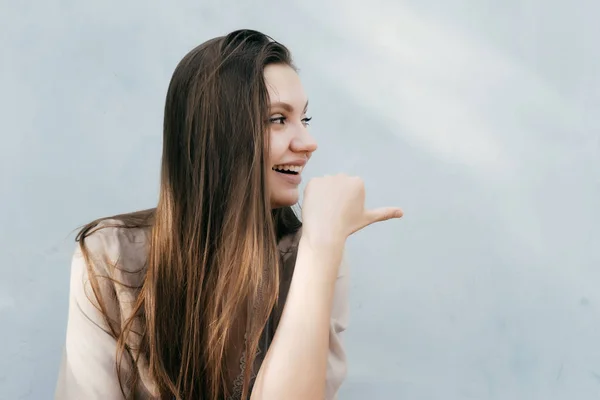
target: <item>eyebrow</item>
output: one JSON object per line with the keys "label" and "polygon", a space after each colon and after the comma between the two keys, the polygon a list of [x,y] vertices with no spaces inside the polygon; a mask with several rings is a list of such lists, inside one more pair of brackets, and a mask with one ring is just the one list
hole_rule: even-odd
{"label": "eyebrow", "polygon": [[[281,108],[290,113],[294,111],[294,107],[288,103],[282,102],[275,102],[277,103],[272,103],[270,106],[271,109],[276,108]],[[308,99],[304,107],[303,112],[306,112],[308,107]]]}

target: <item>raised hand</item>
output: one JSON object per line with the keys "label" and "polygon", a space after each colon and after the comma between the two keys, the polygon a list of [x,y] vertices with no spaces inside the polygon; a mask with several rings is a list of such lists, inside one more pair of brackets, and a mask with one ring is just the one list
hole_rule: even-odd
{"label": "raised hand", "polygon": [[344,243],[347,237],[369,225],[394,218],[399,218],[403,216],[402,209],[395,207],[387,207],[372,209],[365,209],[365,188],[362,179],[340,174],[339,175],[314,178],[310,180],[304,192],[304,200],[302,208],[303,230],[303,235],[309,238],[311,243]]}

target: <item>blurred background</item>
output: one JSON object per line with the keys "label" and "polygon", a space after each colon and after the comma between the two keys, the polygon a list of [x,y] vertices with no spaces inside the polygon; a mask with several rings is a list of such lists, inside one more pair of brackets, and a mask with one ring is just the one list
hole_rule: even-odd
{"label": "blurred background", "polygon": [[598,118],[600,103],[600,3],[590,0],[407,0],[187,1],[0,1],[0,399],[52,399],[66,326],[69,267],[75,228],[95,218],[155,206],[157,195],[164,99],[170,76],[179,60],[195,45],[238,28],[253,28],[268,34],[291,48],[311,101],[312,131],[321,145],[307,170],[309,177],[342,171],[363,176],[366,182],[369,206],[402,205],[406,215],[403,221],[374,226],[351,238],[347,249],[352,270],[351,323],[346,342],[350,370],[340,400],[384,399],[583,400],[600,398],[600,123]]}

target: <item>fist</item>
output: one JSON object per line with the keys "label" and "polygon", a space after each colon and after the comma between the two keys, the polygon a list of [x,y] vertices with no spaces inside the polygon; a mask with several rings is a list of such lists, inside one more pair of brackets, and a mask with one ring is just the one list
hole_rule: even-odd
{"label": "fist", "polygon": [[310,180],[304,191],[304,199],[302,208],[303,232],[314,240],[341,242],[345,241],[349,235],[371,224],[395,218],[401,218],[403,213],[400,208],[388,207],[369,210],[365,209],[365,191],[364,182],[360,178],[341,174],[333,176],[326,176]]}

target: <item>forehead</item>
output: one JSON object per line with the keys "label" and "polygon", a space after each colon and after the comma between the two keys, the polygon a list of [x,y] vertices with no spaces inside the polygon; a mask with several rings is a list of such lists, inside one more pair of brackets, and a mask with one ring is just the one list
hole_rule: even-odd
{"label": "forehead", "polygon": [[279,102],[287,103],[295,107],[303,107],[306,102],[307,98],[299,76],[295,70],[287,65],[274,64],[266,66],[264,73],[271,104]]}

